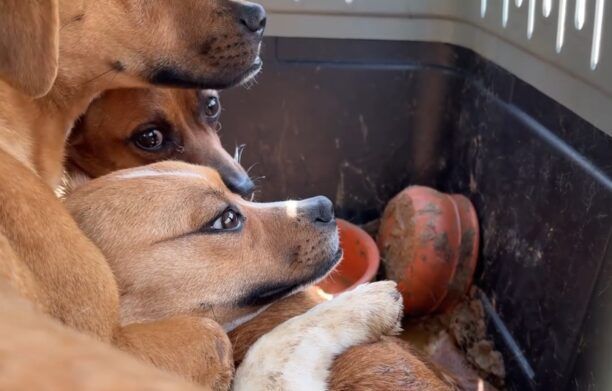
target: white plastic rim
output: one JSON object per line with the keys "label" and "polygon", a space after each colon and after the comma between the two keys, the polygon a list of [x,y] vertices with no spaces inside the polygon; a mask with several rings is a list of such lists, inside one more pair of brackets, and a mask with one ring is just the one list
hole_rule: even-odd
{"label": "white plastic rim", "polygon": [[349,0],[258,0],[269,12],[267,36],[429,41],[449,43],[465,47],[500,65],[575,112],[598,128],[612,135],[612,26],[612,13],[604,0]]}

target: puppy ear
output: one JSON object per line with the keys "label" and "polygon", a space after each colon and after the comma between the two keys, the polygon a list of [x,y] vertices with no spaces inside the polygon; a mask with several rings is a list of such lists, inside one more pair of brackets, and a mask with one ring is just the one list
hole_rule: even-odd
{"label": "puppy ear", "polygon": [[58,0],[0,0],[0,78],[19,91],[33,97],[39,97],[45,95],[51,88],[57,75],[59,52],[59,19]]}

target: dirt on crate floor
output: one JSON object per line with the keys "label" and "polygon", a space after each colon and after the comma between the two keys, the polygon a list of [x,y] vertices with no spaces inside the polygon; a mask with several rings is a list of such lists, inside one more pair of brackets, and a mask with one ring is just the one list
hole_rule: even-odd
{"label": "dirt on crate floor", "polygon": [[[403,324],[404,330],[400,337],[422,352],[434,363],[452,375],[459,383],[463,390],[486,391],[505,389],[505,368],[502,355],[495,348],[494,344],[487,334],[484,308],[479,298],[479,291],[477,287],[472,287],[469,293],[448,313],[419,319],[405,320]],[[381,220],[377,219],[361,226],[369,234],[376,239]],[[376,279],[385,279],[389,277],[382,263]]]}
{"label": "dirt on crate floor", "polygon": [[504,390],[505,369],[502,356],[495,348],[493,343],[486,334],[486,326],[482,304],[478,298],[477,288],[472,288],[471,292],[450,313],[416,320],[408,320],[404,322],[404,331],[400,337],[407,341],[426,355],[433,362],[454,376],[464,390]]}

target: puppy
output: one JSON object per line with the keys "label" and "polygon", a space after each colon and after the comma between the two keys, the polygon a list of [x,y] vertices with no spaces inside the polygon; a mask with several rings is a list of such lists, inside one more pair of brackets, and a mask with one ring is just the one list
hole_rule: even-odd
{"label": "puppy", "polygon": [[[237,327],[234,340],[242,353],[251,348],[237,373],[236,385],[247,388],[242,380],[247,378],[260,389],[326,389],[328,370],[334,357],[354,342],[373,338],[355,338],[350,329],[369,324],[368,303],[357,298],[340,300],[341,307],[355,311],[347,323],[336,318],[316,301],[299,294],[273,305],[303,300],[290,311],[283,311],[279,322],[264,321],[266,329],[256,326],[270,304],[322,279],[341,257],[331,201],[321,197],[306,200],[266,204],[248,202],[227,190],[218,176],[211,169],[177,162],[165,162],[143,167],[115,172],[87,183],[70,193],[64,201],[79,225],[104,253],[117,278],[121,294],[121,323],[153,321],[179,315],[211,316],[229,329]],[[384,384],[392,389],[421,390],[450,390],[443,377],[408,350],[395,349],[392,354],[385,355],[378,344],[360,346],[344,360],[372,366],[358,381],[342,375],[348,372],[341,355],[333,366],[339,368],[331,377],[331,389],[341,390],[364,385]],[[289,358],[308,357],[309,354],[322,360],[299,361],[305,375],[293,378],[285,374],[296,371],[295,360],[286,362]],[[260,378],[251,374],[263,370],[278,370],[278,376]],[[355,361],[360,352],[374,352],[374,359]],[[374,315],[385,317],[388,313],[381,301]],[[250,347],[260,337],[278,325],[282,326]],[[284,322],[295,315],[302,314],[311,308],[306,317]],[[384,368],[394,369],[393,376],[387,377]],[[373,360],[382,357],[390,360],[379,362]],[[397,312],[395,322],[400,318],[402,312]]]}
{"label": "puppy", "polygon": [[67,156],[68,160],[67,171],[72,180],[81,175],[92,179],[116,170],[144,165],[164,160],[182,160],[191,163],[210,166],[216,169],[229,189],[242,195],[249,195],[255,186],[238,161],[242,150],[238,149],[234,160],[222,146],[217,133],[221,111],[218,91],[150,88],[146,89],[125,89],[108,91],[94,101],[73,128],[68,143]]}
{"label": "puppy", "polygon": [[[118,291],[113,274],[102,254],[77,226],[53,191],[62,176],[65,140],[75,121],[93,99],[105,90],[159,85],[209,89],[220,89],[237,85],[253,76],[260,69],[259,48],[265,22],[265,12],[260,6],[243,1],[221,0],[186,0],[178,2],[166,0],[42,0],[36,1],[0,0],[0,178],[0,230],[1,286],[34,303],[41,315],[41,325],[47,322],[45,314],[68,326],[103,342],[115,342],[124,349],[155,362],[173,354],[183,354],[202,363],[194,366],[190,378],[207,379],[205,372],[211,356],[202,354],[216,348],[207,345],[205,336],[215,333],[222,335],[222,330],[203,323],[198,317],[164,320],[163,328],[175,326],[193,334],[187,347],[183,336],[176,346],[170,342],[146,352],[132,351],[148,345],[138,342],[139,334],[119,327]],[[0,342],[0,349],[9,355],[18,355],[23,338]],[[226,367],[229,345],[227,341],[215,339],[226,350],[216,363]],[[0,301],[14,301],[15,295],[0,295]],[[148,327],[155,331],[161,326],[153,323],[142,326],[138,331]],[[73,374],[66,365],[65,376],[54,377],[67,380]],[[19,307],[6,302],[14,317]],[[216,387],[218,381],[213,379],[210,388]],[[67,333],[67,338],[79,339]]]}

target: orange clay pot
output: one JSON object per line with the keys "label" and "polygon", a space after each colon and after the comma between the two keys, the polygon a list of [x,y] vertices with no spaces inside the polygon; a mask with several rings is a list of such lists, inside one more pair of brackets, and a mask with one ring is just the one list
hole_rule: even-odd
{"label": "orange clay pot", "polygon": [[406,314],[417,316],[450,309],[460,299],[470,286],[475,269],[478,244],[478,226],[475,212],[469,200],[461,195],[448,195],[427,187],[413,186],[404,190],[390,201],[384,212],[378,238],[378,242],[388,278],[398,282],[398,287],[404,298],[404,307]]}
{"label": "orange clay pot", "polygon": [[350,290],[363,283],[372,281],[376,275],[380,264],[380,258],[378,249],[374,240],[363,230],[357,226],[344,220],[338,219],[337,221],[340,237],[340,241],[344,254],[343,259],[333,272],[324,280],[317,285],[325,292],[332,295],[336,295],[345,291]]}
{"label": "orange clay pot", "polygon": [[477,215],[475,209],[469,199],[462,195],[451,195],[459,212],[461,228],[461,240],[457,267],[454,276],[449,285],[447,295],[437,310],[439,312],[445,312],[451,310],[462,298],[465,295],[472,283],[477,263],[480,235]]}

